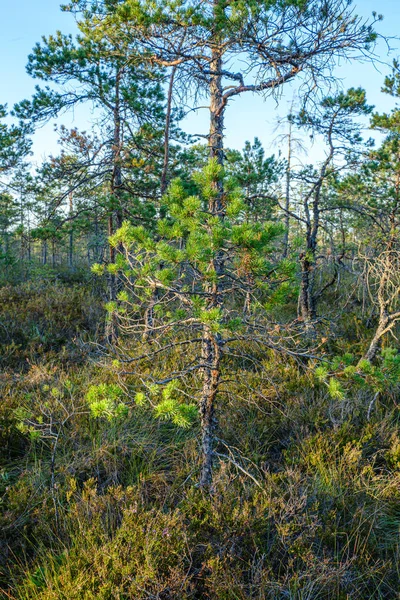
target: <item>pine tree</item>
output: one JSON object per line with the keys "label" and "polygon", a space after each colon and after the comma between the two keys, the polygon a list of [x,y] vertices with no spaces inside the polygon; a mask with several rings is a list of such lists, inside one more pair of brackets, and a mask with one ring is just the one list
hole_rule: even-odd
{"label": "pine tree", "polygon": [[[165,67],[178,67],[176,79],[183,93],[193,91],[196,95],[205,94],[209,99],[209,121],[208,142],[211,164],[224,168],[224,116],[229,101],[236,96],[247,92],[276,94],[282,85],[304,72],[305,81],[314,81],[324,75],[338,56],[348,56],[361,48],[367,54],[376,36],[371,26],[354,17],[347,0],[299,2],[295,0],[283,3],[279,1],[227,3],[223,0],[175,3],[167,0],[134,2],[90,3],[78,0],[71,3],[70,8],[86,9],[89,4],[93,15],[101,11],[93,26],[94,35],[101,36],[121,36],[121,29],[127,37],[128,46],[133,40],[139,40],[149,63]],[[220,362],[221,348],[218,334],[204,325],[202,334],[203,392],[200,411],[202,420],[203,442],[203,461],[201,485],[210,485],[211,475],[214,401],[220,375]],[[221,287],[225,277],[226,260],[220,248],[213,256],[209,271],[214,273],[214,280],[204,292],[211,296],[209,310],[223,311],[224,294]],[[213,192],[207,195],[208,212],[222,230],[226,217],[224,177],[216,177],[209,181]],[[245,56],[247,64],[244,72],[234,72],[230,66]]]}
{"label": "pine tree", "polygon": [[226,150],[226,171],[236,179],[238,186],[242,189],[245,196],[245,200],[249,207],[249,212],[254,220],[264,221],[272,219],[274,211],[278,206],[277,201],[280,195],[278,183],[284,169],[283,161],[278,160],[274,155],[266,157],[264,149],[260,140],[256,137],[253,142],[246,141],[242,151],[232,150]]}
{"label": "pine tree", "polygon": [[296,123],[314,135],[323,137],[326,147],[326,156],[317,169],[311,166],[303,171],[299,177],[303,181],[301,202],[303,209],[302,217],[298,217],[305,227],[305,244],[300,256],[301,274],[301,280],[299,296],[299,312],[307,327],[312,328],[317,316],[317,302],[322,292],[315,289],[315,277],[318,266],[317,253],[322,214],[330,209],[329,204],[324,196],[328,195],[326,189],[328,181],[335,174],[344,170],[354,163],[362,145],[361,128],[362,124],[358,119],[369,115],[372,111],[372,107],[367,104],[365,91],[360,88],[356,89],[351,88],[346,92],[341,92],[333,96],[328,96],[322,100],[319,109],[311,113],[305,110],[301,111]]}
{"label": "pine tree", "polygon": [[[159,222],[157,240],[142,227],[133,226],[127,221],[110,240],[116,249],[121,244],[125,250],[117,261],[125,277],[126,289],[120,296],[122,305],[121,326],[134,340],[134,355],[125,353],[123,340],[117,350],[120,361],[140,365],[142,372],[146,372],[146,365],[152,365],[151,372],[143,390],[137,390],[138,403],[151,402],[158,416],[188,425],[196,407],[186,403],[180,391],[180,379],[189,377],[194,386],[200,385],[197,403],[201,424],[202,447],[201,486],[209,485],[211,480],[215,424],[215,407],[225,356],[239,345],[250,341],[259,335],[258,327],[267,303],[285,295],[290,277],[290,266],[285,263],[280,266],[274,262],[273,244],[282,232],[282,226],[271,222],[255,222],[249,218],[249,207],[233,179],[226,176],[223,168],[214,158],[205,168],[194,175],[192,184],[198,193],[189,195],[183,182],[178,179],[173,181],[164,199],[166,218]],[[220,219],[210,209],[223,185],[224,218]],[[146,318],[149,298],[156,289],[158,293],[151,323]],[[251,295],[250,311],[243,316],[241,299]],[[174,371],[168,371],[168,356],[174,349]],[[147,328],[152,326],[152,335],[148,344]],[[166,393],[156,391],[168,384]],[[160,376],[155,378],[155,373],[161,370]],[[94,271],[102,271],[99,265]]]}
{"label": "pine tree", "polygon": [[0,175],[6,175],[20,164],[21,160],[28,155],[31,147],[31,142],[29,138],[31,130],[28,124],[21,122],[17,125],[14,124],[10,125],[3,121],[7,116],[7,106],[0,104]]}
{"label": "pine tree", "polygon": [[[89,153],[96,160],[102,154],[101,169],[96,175],[109,185],[108,235],[112,235],[128,215],[130,190],[127,173],[131,148],[147,137],[148,131],[155,128],[161,134],[160,125],[164,119],[162,90],[160,84],[160,68],[152,69],[142,61],[134,46],[127,47],[123,41],[116,39],[111,45],[106,38],[100,40],[90,35],[90,22],[84,18],[78,23],[80,32],[75,41],[71,35],[58,34],[43,39],[42,44],[37,44],[29,58],[27,70],[33,77],[56,85],[56,89],[38,86],[32,99],[21,102],[14,109],[15,114],[28,123],[36,125],[53,118],[81,103],[90,103],[97,113],[101,139],[98,146]],[[113,303],[116,299],[119,284],[112,273],[109,278],[109,298]],[[111,341],[116,338],[118,326],[115,319],[110,322],[106,336]],[[110,247],[109,262],[115,263],[115,250]],[[80,136],[74,129],[71,135]],[[142,159],[147,156],[142,151]]]}

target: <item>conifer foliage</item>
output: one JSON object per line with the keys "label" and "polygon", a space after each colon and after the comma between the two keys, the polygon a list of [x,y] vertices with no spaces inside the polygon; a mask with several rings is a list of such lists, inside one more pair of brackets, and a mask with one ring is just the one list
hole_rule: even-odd
{"label": "conifer foliage", "polygon": [[[112,246],[124,248],[117,262],[123,273],[129,292],[122,292],[119,297],[122,302],[121,322],[129,332],[146,343],[136,347],[137,355],[121,359],[133,362],[148,361],[173,347],[181,348],[181,367],[173,374],[166,372],[156,383],[150,375],[149,384],[139,392],[140,403],[144,402],[143,394],[166,381],[177,381],[189,374],[200,376],[202,383],[198,404],[202,428],[202,469],[200,480],[202,485],[210,485],[215,420],[214,415],[223,360],[227,345],[232,349],[239,340],[250,339],[256,328],[253,318],[262,319],[263,308],[272,294],[279,295],[287,288],[291,269],[287,262],[279,264],[274,260],[274,245],[282,231],[281,224],[265,221],[260,223],[249,221],[250,210],[234,181],[227,178],[221,165],[213,158],[204,169],[193,176],[193,186],[197,192],[189,195],[180,179],[173,181],[164,200],[165,218],[159,221],[156,238],[142,227],[135,227],[126,221],[111,239]],[[168,402],[163,401],[155,407],[157,413],[166,417],[169,412],[174,421],[188,413],[187,403],[179,404],[168,394]],[[221,184],[224,190],[222,199],[223,217],[214,214],[211,208],[219,196]],[[110,305],[108,311],[113,312],[117,307]],[[101,273],[101,265],[93,267]],[[190,361],[184,360],[189,351]]]}

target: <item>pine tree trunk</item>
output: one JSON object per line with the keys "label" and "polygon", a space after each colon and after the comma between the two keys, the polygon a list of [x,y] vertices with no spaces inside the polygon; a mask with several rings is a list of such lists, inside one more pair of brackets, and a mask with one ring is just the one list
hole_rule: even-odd
{"label": "pine tree trunk", "polygon": [[[113,344],[117,341],[118,335],[118,324],[115,312],[108,312],[105,330],[105,338],[108,344]],[[117,294],[116,275],[112,273],[108,275],[108,282],[109,302],[116,302]],[[108,237],[112,236],[114,232],[113,215],[110,213],[108,220]],[[109,260],[110,264],[115,264],[115,248],[109,243]]]}
{"label": "pine tree trunk", "polygon": [[214,414],[220,374],[220,349],[218,340],[214,334],[206,327],[203,334],[202,348],[203,382],[202,393],[200,403],[201,432],[202,444],[202,461],[200,479],[199,483],[201,487],[207,487],[211,485],[212,479],[212,466],[214,439],[215,419]]}
{"label": "pine tree trunk", "polygon": [[306,252],[301,258],[301,279],[299,295],[299,314],[305,323],[310,319],[309,297],[310,277],[310,264]]}
{"label": "pine tree trunk", "polygon": [[165,126],[164,143],[164,153],[163,168],[161,178],[161,196],[165,194],[168,186],[169,152],[170,154],[170,131],[171,125],[172,105],[173,89],[175,76],[177,68],[175,65],[172,69],[170,77],[167,101],[167,109]]}
{"label": "pine tree trunk", "polygon": [[[119,91],[120,80],[122,73],[118,72],[116,78],[116,92],[113,119],[114,117],[114,124],[112,159],[113,169],[111,181],[111,193],[114,203],[117,199],[117,207],[112,209],[108,222],[108,235],[111,236],[114,232],[114,221],[115,223],[115,229],[121,228],[123,222],[122,199],[121,200],[122,184],[121,149],[122,145],[121,132],[121,121]],[[109,312],[106,328],[106,339],[108,343],[112,344],[116,343],[119,333],[118,315],[114,312]],[[115,274],[111,274],[108,279],[109,293],[110,302],[117,302],[117,298],[119,289],[119,282],[118,278]],[[109,245],[109,256],[110,264],[115,264],[116,256],[115,248]],[[121,246],[118,251],[123,251]]]}
{"label": "pine tree trunk", "polygon": [[147,341],[151,341],[151,339],[154,333],[154,309],[157,303],[158,297],[157,287],[152,290],[151,297],[145,313],[145,329],[143,339]]}
{"label": "pine tree trunk", "polygon": [[298,304],[299,308],[299,315],[304,323],[306,332],[309,336],[314,337],[316,334],[315,323],[317,315],[316,310],[316,299],[314,291],[315,258],[309,260],[309,255],[313,255],[313,251],[308,251],[301,257],[301,279]]}
{"label": "pine tree trunk", "polygon": [[290,207],[290,192],[291,172],[292,150],[292,125],[291,120],[289,124],[288,147],[288,153],[286,173],[286,181],[285,204],[285,213],[284,220],[285,230],[283,242],[283,258],[287,258],[289,247],[289,239],[290,217],[289,213]]}
{"label": "pine tree trunk", "polygon": [[308,205],[308,200],[305,201],[305,213],[307,222],[306,239],[306,250],[301,257],[301,282],[299,296],[299,311],[308,331],[314,334],[314,327],[317,314],[317,300],[314,287],[315,271],[316,267],[318,236],[320,224],[320,211],[319,204],[321,187],[324,174],[316,186],[312,209],[312,220],[311,218]]}
{"label": "pine tree trunk", "polygon": [[[167,102],[167,107],[165,123],[164,142],[164,153],[163,166],[160,184],[160,191],[161,197],[166,193],[168,186],[169,157],[170,153],[170,134],[172,111],[173,88],[177,67],[174,66],[171,72],[168,91]],[[147,308],[145,312],[145,329],[143,337],[145,340],[150,341],[154,333],[154,309],[158,301],[159,295],[159,291],[156,287],[152,290],[152,294]],[[160,208],[159,218],[162,219],[165,217],[164,211]],[[161,262],[158,268],[161,270],[164,266]]]}
{"label": "pine tree trunk", "polygon": [[122,178],[122,166],[121,162],[122,140],[121,122],[119,89],[120,83],[121,73],[118,73],[116,80],[116,97],[114,111],[114,124],[113,147],[113,173],[111,185],[111,194],[117,198],[117,206],[115,212],[116,229],[121,227],[123,223],[122,192],[122,187],[123,183]]}
{"label": "pine tree trunk", "polygon": [[385,309],[380,314],[378,326],[368,349],[363,358],[371,362],[374,360],[381,346],[382,339],[385,334],[391,331],[394,326],[395,321],[390,318]]}
{"label": "pine tree trunk", "polygon": [[31,261],[31,237],[30,226],[29,211],[28,213],[27,232],[27,246],[28,258],[29,264]]}
{"label": "pine tree trunk", "polygon": [[47,264],[47,242],[48,241],[44,240],[42,246],[42,264],[45,265]]}
{"label": "pine tree trunk", "polygon": [[4,233],[5,245],[5,254],[8,259],[9,256],[9,236],[8,232],[6,232]]}
{"label": "pine tree trunk", "polygon": [[[201,487],[209,487],[212,482],[212,469],[215,423],[215,404],[220,376],[220,366],[222,342],[220,335],[212,332],[208,326],[204,326],[202,343],[203,383],[200,405],[202,448],[202,463],[199,483]],[[216,159],[219,164],[223,165],[224,160],[223,143],[224,119],[224,111],[222,78],[220,74],[222,70],[222,53],[217,43],[212,49],[212,59],[210,63],[210,117],[209,150],[211,159]],[[216,274],[216,282],[207,289],[210,298],[208,308],[222,307],[222,282],[224,270],[223,255],[219,253],[214,258],[212,266]],[[209,202],[209,212],[220,219],[224,219],[223,191],[223,181],[217,181],[218,194]]]}
{"label": "pine tree trunk", "polygon": [[69,245],[68,260],[68,264],[71,269],[73,268],[73,229],[72,225],[73,207],[73,196],[72,192],[70,192],[69,197],[69,214],[71,221],[71,228],[69,234]]}
{"label": "pine tree trunk", "polygon": [[374,360],[379,349],[381,344],[382,335],[378,329],[372,340],[368,349],[363,358],[371,362]]}
{"label": "pine tree trunk", "polygon": [[98,262],[100,259],[100,255],[101,253],[99,247],[100,249],[99,238],[99,228],[98,211],[97,202],[95,205],[95,216],[94,229],[95,241],[93,253],[93,262]]}
{"label": "pine tree trunk", "polygon": [[73,269],[73,232],[74,231],[70,230],[69,237],[69,243],[68,262],[69,268]]}

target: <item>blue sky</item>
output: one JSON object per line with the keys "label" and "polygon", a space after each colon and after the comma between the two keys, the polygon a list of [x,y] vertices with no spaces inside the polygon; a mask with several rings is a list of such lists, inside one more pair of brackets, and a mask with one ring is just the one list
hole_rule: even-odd
{"label": "blue sky", "polygon": [[[72,15],[59,11],[59,0],[1,0],[0,39],[0,103],[7,103],[11,109],[14,103],[31,95],[34,89],[35,82],[25,72],[27,57],[36,42],[40,41],[42,35],[48,35],[59,29],[65,33],[74,32],[75,28]],[[273,131],[278,117],[287,114],[293,92],[288,86],[277,107],[275,100],[270,99],[264,102],[261,98],[245,94],[237,98],[228,109],[226,122],[227,136],[226,142],[229,146],[240,148],[244,145],[244,141],[258,136],[268,149],[275,135]],[[343,80],[343,87],[352,87],[363,86],[367,91],[369,102],[375,105],[378,111],[390,110],[394,101],[380,92],[384,75],[390,71],[385,65],[357,64],[348,65],[342,65],[338,70],[338,74]],[[384,15],[384,20],[379,26],[379,32],[386,36],[397,36],[400,31],[400,2],[396,0],[355,0],[357,13],[368,18],[374,10]],[[38,160],[46,154],[57,152],[56,138],[52,126],[48,125],[36,134],[34,146],[35,159]],[[90,111],[80,110],[74,114],[64,115],[61,120],[68,128],[76,125],[82,129],[90,129]],[[192,114],[185,124],[185,128],[192,133],[205,133],[207,126],[207,115],[199,111],[198,115]],[[394,51],[392,55],[388,55],[386,44],[381,42],[377,50],[383,62],[391,62],[392,58],[400,54],[400,42],[391,40]]]}

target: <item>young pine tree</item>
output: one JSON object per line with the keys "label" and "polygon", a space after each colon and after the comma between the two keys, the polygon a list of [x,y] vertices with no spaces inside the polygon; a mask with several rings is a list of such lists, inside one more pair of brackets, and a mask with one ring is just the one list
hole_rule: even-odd
{"label": "young pine tree", "polygon": [[[141,374],[149,372],[136,396],[138,403],[151,402],[158,416],[171,419],[180,424],[188,424],[197,407],[185,401],[183,392],[179,392],[179,382],[183,377],[192,379],[185,390],[197,387],[196,399],[201,425],[201,463],[200,486],[211,485],[215,425],[215,407],[225,359],[230,350],[259,336],[259,326],[265,313],[265,305],[274,298],[282,297],[287,289],[290,269],[287,263],[274,264],[274,242],[283,230],[279,224],[268,222],[250,222],[247,216],[249,208],[233,180],[226,177],[222,166],[214,159],[201,171],[194,174],[192,184],[198,192],[190,195],[181,179],[173,181],[164,199],[166,218],[159,222],[157,239],[144,229],[126,222],[110,240],[113,245],[125,249],[117,262],[126,282],[126,289],[120,295],[123,309],[119,318],[123,328],[134,340],[133,344],[122,340],[116,349],[120,360],[137,366]],[[221,199],[225,217],[219,218],[209,208],[219,195],[220,185],[225,190]],[[151,296],[157,300],[153,308],[154,320],[148,321],[146,314]],[[251,310],[243,315],[243,299],[250,294]],[[157,386],[168,385],[157,402]],[[152,330],[151,337],[147,335],[149,326]],[[110,313],[116,306],[110,306]]]}

